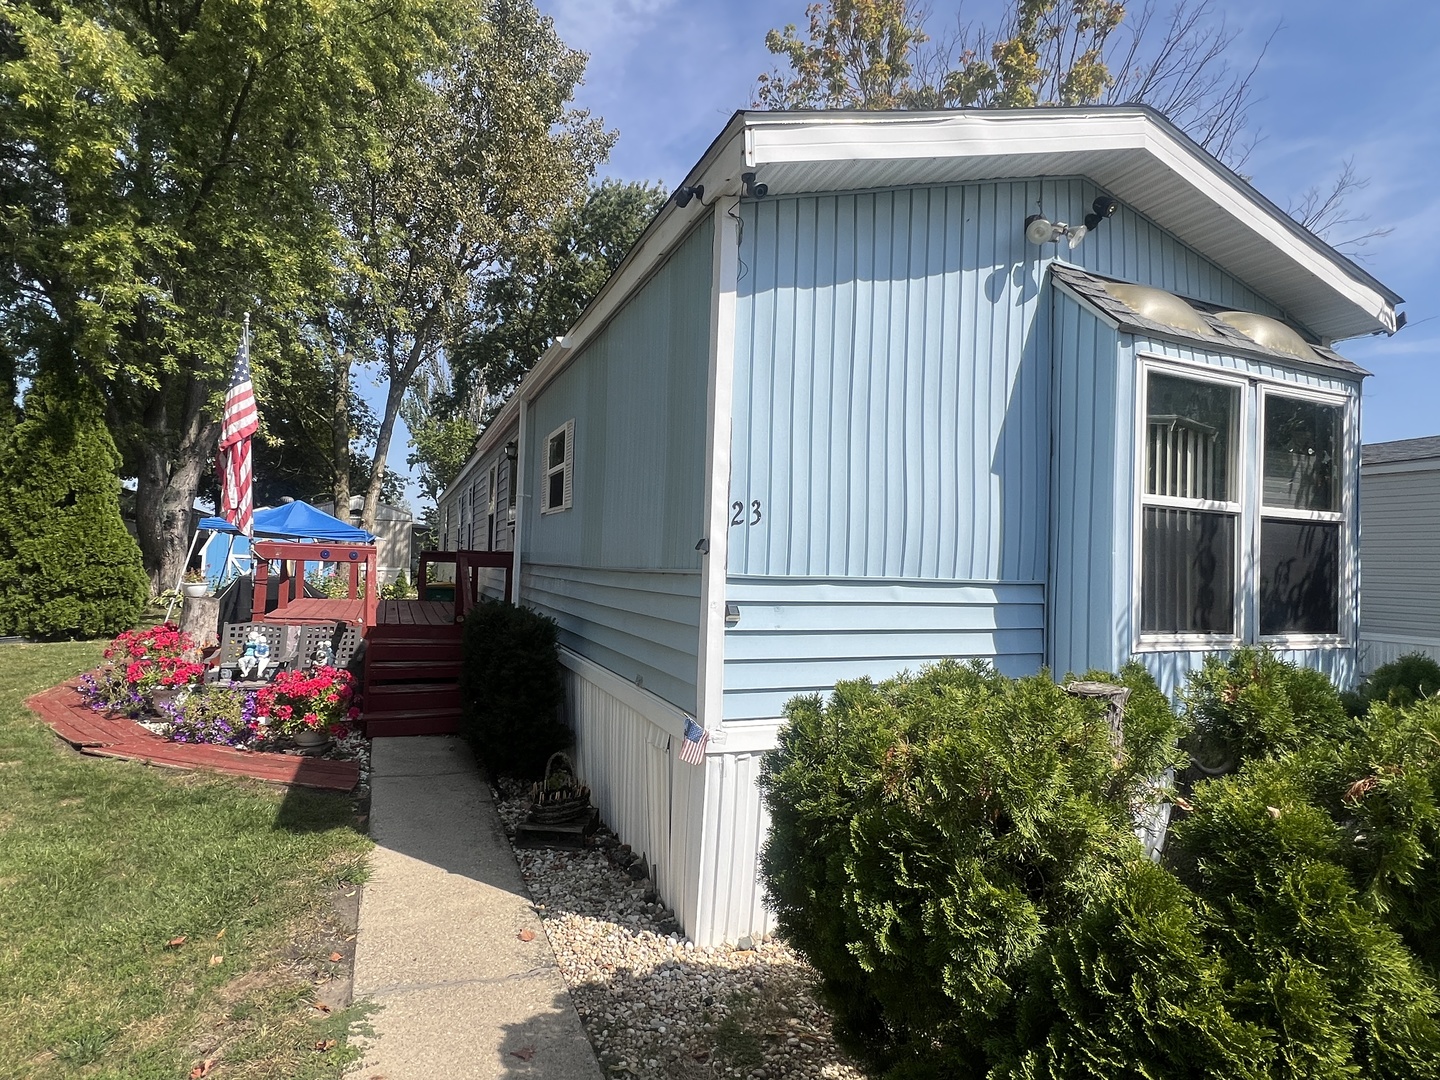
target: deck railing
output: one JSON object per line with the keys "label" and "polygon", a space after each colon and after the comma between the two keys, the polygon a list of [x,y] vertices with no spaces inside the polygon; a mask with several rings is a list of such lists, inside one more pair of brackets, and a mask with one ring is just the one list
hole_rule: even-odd
{"label": "deck railing", "polygon": [[[377,549],[372,545],[360,545],[262,540],[256,540],[252,547],[255,557],[254,597],[252,602],[253,618],[262,622],[266,615],[283,614],[292,602],[303,597],[307,563],[348,567],[346,600],[361,602],[364,627],[375,626],[378,604]],[[272,561],[280,562],[277,606],[266,612],[270,573],[269,566]],[[362,566],[365,586],[362,591]]]}
{"label": "deck railing", "polygon": [[480,571],[487,569],[504,569],[504,581],[502,598],[508,602],[513,602],[512,582],[514,561],[512,552],[499,551],[460,550],[456,551],[424,551],[420,554],[417,581],[418,596],[422,599],[427,599],[427,588],[431,584],[428,573],[433,565],[455,565],[454,615],[457,622],[480,600]]}

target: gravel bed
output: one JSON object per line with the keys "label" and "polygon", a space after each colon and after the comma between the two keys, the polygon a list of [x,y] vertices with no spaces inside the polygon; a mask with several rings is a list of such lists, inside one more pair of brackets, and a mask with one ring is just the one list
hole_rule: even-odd
{"label": "gravel bed", "polygon": [[[829,1015],[813,996],[814,972],[779,941],[745,942],[753,948],[700,948],[682,936],[671,912],[658,903],[643,866],[621,841],[602,830],[595,846],[582,851],[515,849],[515,853],[578,1011],[602,1066],[608,1076],[690,1080],[718,1077],[821,1077],[830,1080],[864,1080],[864,1075],[842,1054],[831,1036]],[[496,803],[509,834],[524,816],[528,801],[504,784]]]}

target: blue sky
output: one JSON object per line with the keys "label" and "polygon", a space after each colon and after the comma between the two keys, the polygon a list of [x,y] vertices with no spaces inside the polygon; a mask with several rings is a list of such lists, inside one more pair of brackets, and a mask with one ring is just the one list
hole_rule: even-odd
{"label": "blue sky", "polygon": [[[1348,156],[1370,184],[1350,198],[1350,207],[1371,217],[1367,225],[1394,228],[1393,234],[1370,242],[1361,265],[1405,298],[1409,326],[1393,338],[1360,339],[1339,344],[1339,351],[1375,373],[1366,383],[1362,413],[1364,439],[1376,441],[1440,434],[1440,140],[1440,66],[1433,53],[1440,36],[1440,4],[1380,0],[1364,6],[1329,0],[1285,4],[1267,0],[1214,0],[1214,9],[1238,35],[1232,48],[1237,61],[1248,64],[1279,25],[1257,74],[1249,124],[1263,136],[1243,168],[1258,188],[1282,207],[1333,178]],[[767,29],[805,21],[803,0],[734,0],[724,5],[686,0],[538,0],[567,44],[591,56],[579,103],[620,133],[605,173],[618,178],[658,180],[673,190],[736,109],[750,106],[757,74],[774,66],[763,42]],[[994,0],[971,1],[963,6],[967,18],[994,23],[1005,5]],[[954,22],[956,3],[930,0],[932,30]],[[403,468],[404,434],[391,452],[392,466]]]}

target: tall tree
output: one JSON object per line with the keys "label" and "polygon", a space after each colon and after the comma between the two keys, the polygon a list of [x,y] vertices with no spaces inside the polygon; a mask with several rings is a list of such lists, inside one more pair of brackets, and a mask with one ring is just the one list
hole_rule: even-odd
{"label": "tall tree", "polygon": [[1257,57],[1249,67],[1233,65],[1231,48],[1235,35],[1215,14],[1211,0],[1178,0],[1167,20],[1157,20],[1154,0],[1132,11],[1119,0],[1013,0],[996,28],[960,21],[952,33],[933,39],[925,32],[923,14],[907,0],[830,0],[807,7],[808,35],[800,38],[795,25],[768,32],[766,46],[789,63],[789,70],[760,75],[755,103],[772,108],[874,108],[1019,107],[1125,102],[1151,104],[1222,160],[1237,165],[1249,150],[1245,125]]}
{"label": "tall tree", "polygon": [[470,454],[477,435],[550,344],[577,321],[665,202],[668,194],[661,185],[608,179],[591,187],[583,203],[566,209],[547,229],[541,242],[521,250],[511,262],[487,280],[471,327],[447,353],[436,356],[411,386],[402,410],[413,441],[409,464],[420,467],[420,487],[427,498],[435,498],[453,479]]}
{"label": "tall tree", "polygon": [[[220,397],[246,309],[257,311],[257,323],[295,306],[305,293],[325,289],[333,275],[336,229],[317,193],[356,144],[365,145],[374,104],[410,82],[440,22],[435,0],[304,0],[259,6],[238,0],[178,5],[136,0],[0,0],[0,261],[7,325],[22,365],[46,351],[106,390],[108,420],[129,475],[135,476],[139,541],[152,582],[172,581],[186,548],[190,506],[214,459]],[[258,386],[273,356],[255,355]]]}
{"label": "tall tree", "polygon": [[373,527],[385,462],[406,391],[428,360],[463,334],[476,317],[486,281],[497,270],[544,242],[544,223],[582,195],[587,181],[614,141],[598,121],[569,105],[583,74],[586,57],[567,48],[528,0],[473,0],[473,13],[457,27],[440,59],[408,93],[380,111],[378,119],[386,138],[376,150],[361,157],[340,194],[341,216],[351,255],[344,302],[336,308],[340,334],[354,351],[346,354],[373,364],[387,381],[362,520]]}

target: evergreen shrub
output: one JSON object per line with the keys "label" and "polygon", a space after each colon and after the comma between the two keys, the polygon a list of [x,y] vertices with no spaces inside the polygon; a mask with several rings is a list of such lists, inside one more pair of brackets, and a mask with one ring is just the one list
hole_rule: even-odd
{"label": "evergreen shrub", "polygon": [[[1151,680],[1133,664],[1116,680],[1130,686],[1124,755],[1116,761],[1098,703],[1067,698],[1046,676],[1009,681],[982,667],[949,663],[882,683],[842,683],[827,703],[812,695],[789,703],[790,725],[763,765],[761,785],[773,823],[761,865],[783,935],[814,964],[837,1017],[837,1036],[889,1080],[949,1077],[1000,1080],[1359,1077],[1440,1077],[1440,1003],[1429,942],[1437,939],[1440,881],[1435,866],[1440,799],[1440,702],[1405,711],[1376,705],[1364,726],[1348,723],[1332,687],[1260,650],[1244,650],[1236,662],[1213,662],[1194,675],[1184,696],[1193,715],[1177,720]],[[1222,732],[1241,760],[1235,774],[1197,783],[1159,866],[1145,857],[1133,833],[1133,812],[1156,795],[1153,780],[1176,761],[1175,741],[1192,721]]]}
{"label": "evergreen shrub", "polygon": [[1250,646],[1237,649],[1225,659],[1209,654],[1198,672],[1192,673],[1182,698],[1194,729],[1190,747],[1202,764],[1232,767],[1245,760],[1289,752],[1322,742],[1337,743],[1352,738],[1355,729],[1334,686],[1322,672],[1288,663],[1267,648]]}
{"label": "evergreen shrub", "polygon": [[564,697],[558,650],[558,627],[554,620],[528,608],[486,598],[468,612],[464,627],[461,679],[461,732],[473,746],[479,758],[493,773],[523,778],[539,778],[550,755],[570,745],[573,737],[559,716]]}
{"label": "evergreen shrub", "polygon": [[126,530],[119,509],[118,453],[103,423],[98,393],[82,380],[43,371],[25,396],[23,419],[12,427],[0,428],[0,632],[43,639],[108,637],[134,626],[150,594],[137,543]]}
{"label": "evergreen shrub", "polygon": [[[1178,723],[1167,707],[1146,717],[1153,730],[1145,739],[1128,740],[1127,753],[1117,765],[1102,702],[1068,697],[1047,675],[1011,681],[983,665],[946,662],[875,685],[866,680],[838,684],[828,705],[815,695],[791,700],[780,747],[762,765],[761,784],[773,823],[761,866],[782,934],[817,967],[842,1040],[871,1060],[907,1075],[984,1076],[987,1055],[1008,1056],[1004,1032],[1014,1032],[1031,973],[1041,967],[1052,929],[1082,913],[1091,890],[1143,856],[1131,822],[1134,810],[1152,798],[1151,780],[1174,762]],[[1140,714],[1163,700],[1138,666],[1122,676],[1139,699]]]}
{"label": "evergreen shrub", "polygon": [[1405,708],[1424,698],[1440,693],[1440,663],[1423,653],[1411,653],[1376,668],[1353,692],[1343,695],[1344,704],[1353,717],[1362,715],[1373,701]]}

